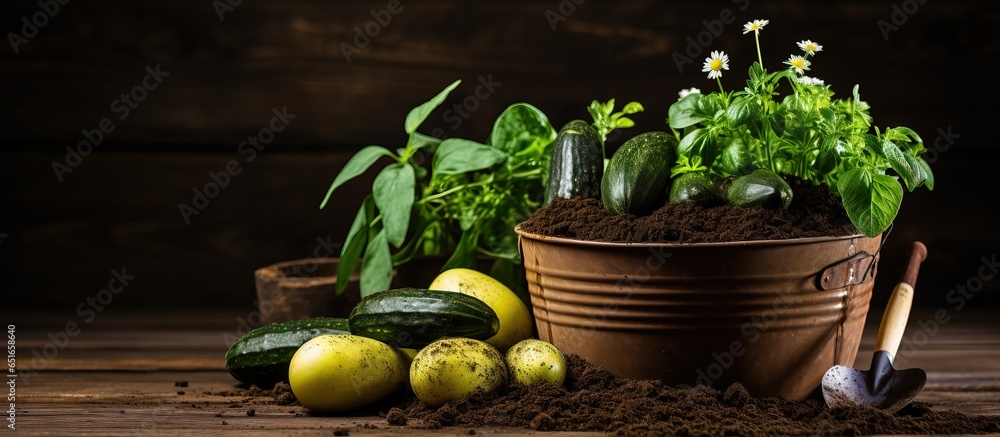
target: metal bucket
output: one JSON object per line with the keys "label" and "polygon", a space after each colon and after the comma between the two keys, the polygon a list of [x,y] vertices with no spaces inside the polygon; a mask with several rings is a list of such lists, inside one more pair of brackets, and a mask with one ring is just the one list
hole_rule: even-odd
{"label": "metal bucket", "polygon": [[670,385],[708,385],[723,389],[733,382],[741,382],[753,396],[780,396],[799,401],[817,394],[823,373],[835,364],[853,366],[870,302],[881,239],[856,236],[691,244],[634,244],[599,242],[542,236],[525,232],[517,227],[534,315],[540,338],[556,345],[565,353],[577,355],[624,378],[659,379]]}

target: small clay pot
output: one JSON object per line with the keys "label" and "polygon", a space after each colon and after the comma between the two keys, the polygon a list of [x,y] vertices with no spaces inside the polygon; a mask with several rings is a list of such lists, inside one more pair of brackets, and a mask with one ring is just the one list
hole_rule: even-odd
{"label": "small clay pot", "polygon": [[276,263],[256,270],[255,277],[258,308],[264,324],[298,319],[318,317],[339,317],[346,318],[360,299],[359,280],[359,271],[352,274],[349,283],[343,293],[338,295],[336,291],[336,280],[339,258],[307,258]]}

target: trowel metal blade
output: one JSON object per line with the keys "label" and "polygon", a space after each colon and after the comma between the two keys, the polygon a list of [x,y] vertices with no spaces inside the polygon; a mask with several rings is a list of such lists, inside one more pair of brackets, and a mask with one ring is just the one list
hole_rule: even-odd
{"label": "trowel metal blade", "polygon": [[926,380],[926,373],[921,369],[914,369],[892,370],[890,364],[890,370],[882,375],[878,383],[874,382],[873,374],[869,371],[863,371],[846,366],[836,365],[827,371],[822,380],[822,390],[825,401],[831,407],[839,405],[867,405],[893,413],[905,407],[921,391]]}

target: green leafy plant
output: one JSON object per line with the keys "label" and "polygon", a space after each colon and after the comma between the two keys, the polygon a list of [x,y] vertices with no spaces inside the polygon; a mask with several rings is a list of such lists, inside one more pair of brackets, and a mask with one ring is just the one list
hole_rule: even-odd
{"label": "green leafy plant", "polygon": [[[724,177],[746,174],[756,168],[793,176],[817,184],[823,184],[840,197],[847,214],[857,229],[869,237],[878,236],[891,225],[901,205],[903,190],[900,178],[910,192],[921,186],[933,189],[934,177],[929,165],[920,157],[926,150],[919,135],[908,127],[873,128],[869,104],[861,99],[856,85],[850,98],[835,99],[833,90],[821,80],[803,75],[811,66],[811,57],[822,50],[822,46],[809,40],[798,42],[803,55],[792,55],[785,62],[787,68],[772,73],[764,69],[760,51],[759,33],[768,21],[756,20],[746,24],[744,34],[754,32],[758,58],[749,69],[746,87],[741,90],[725,91],[721,81],[722,71],[728,69],[729,58],[725,53],[716,51],[705,61],[703,71],[718,82],[719,91],[703,94],[696,89],[682,90],[680,99],[669,107],[667,122],[680,141],[678,163],[672,171],[674,175],[696,171],[706,171],[715,176]],[[790,91],[782,98],[778,91],[784,87]]]}
{"label": "green leafy plant", "polygon": [[[462,81],[455,81],[430,100],[411,110],[403,123],[407,138],[405,146],[395,150],[375,145],[364,147],[353,156],[333,181],[320,207],[325,207],[334,191],[346,182],[366,172],[383,157],[392,160],[374,178],[371,192],[361,204],[342,249],[336,290],[342,292],[360,261],[362,297],[390,288],[393,268],[408,262],[417,256],[448,256],[442,270],[457,267],[475,268],[480,254],[496,259],[491,274],[518,291],[517,284],[524,280],[514,227],[541,205],[555,131],[544,113],[528,103],[512,103],[496,120],[486,143],[460,138],[439,139],[418,133],[419,127]],[[431,156],[429,168],[423,164],[427,152]]]}

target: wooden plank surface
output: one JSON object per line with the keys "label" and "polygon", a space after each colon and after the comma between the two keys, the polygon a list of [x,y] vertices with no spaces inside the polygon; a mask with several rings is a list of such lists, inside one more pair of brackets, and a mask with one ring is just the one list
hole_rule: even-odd
{"label": "wooden plank surface", "polygon": [[[67,344],[43,371],[18,381],[17,429],[26,435],[236,435],[330,435],[339,428],[355,435],[467,435],[469,428],[425,430],[389,426],[382,417],[373,416],[345,417],[312,417],[304,407],[282,405],[258,398],[246,398],[225,393],[237,388],[236,381],[225,371],[222,357],[227,346],[223,335],[236,329],[231,321],[240,315],[234,311],[187,314],[138,313],[101,318]],[[896,368],[921,367],[928,372],[928,383],[916,399],[933,404],[935,409],[953,409],[972,414],[1000,414],[1000,323],[987,311],[972,310],[955,317],[907,358],[900,352]],[[17,336],[21,358],[49,343],[50,327],[59,319],[44,313],[22,314]],[[879,317],[870,317],[856,363],[857,368],[867,369]],[[530,430],[485,428],[476,430],[477,434],[524,434]],[[908,334],[916,332],[916,324],[933,313],[918,309],[912,314]],[[557,436],[592,435],[596,433],[561,433],[549,433]],[[32,365],[28,359],[20,358],[28,366]]]}

